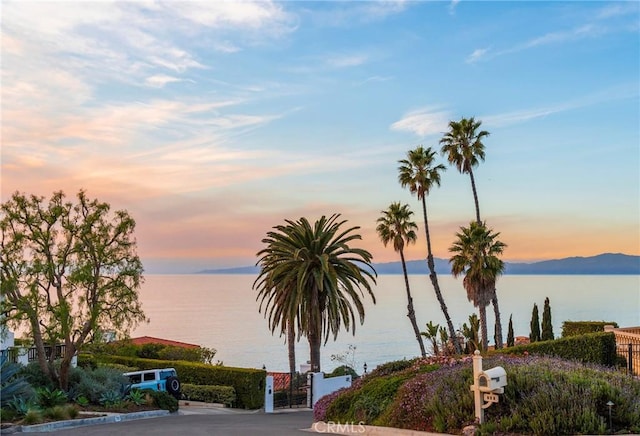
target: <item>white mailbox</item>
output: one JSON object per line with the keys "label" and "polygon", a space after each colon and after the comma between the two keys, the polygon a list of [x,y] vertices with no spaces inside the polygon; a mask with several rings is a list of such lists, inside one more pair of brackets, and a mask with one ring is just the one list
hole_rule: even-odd
{"label": "white mailbox", "polygon": [[503,393],[504,391],[503,387],[507,385],[507,380],[506,371],[502,367],[498,366],[493,368],[482,371],[478,376],[478,386],[481,392],[486,392]]}

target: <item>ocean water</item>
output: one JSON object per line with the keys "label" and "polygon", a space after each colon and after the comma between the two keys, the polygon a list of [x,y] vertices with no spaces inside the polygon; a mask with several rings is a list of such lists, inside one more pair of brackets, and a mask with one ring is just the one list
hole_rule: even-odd
{"label": "ocean water", "polygon": [[[287,347],[284,338],[270,332],[267,321],[258,310],[257,293],[252,287],[255,275],[147,275],[140,291],[140,298],[149,322],[139,325],[130,336],[151,336],[186,342],[217,349],[216,358],[228,366],[259,368],[265,367],[271,371],[288,371]],[[499,280],[497,288],[505,341],[509,318],[512,314],[515,336],[528,336],[533,303],[537,303],[541,318],[545,296],[550,298],[554,333],[558,338],[564,320],[616,321],[621,327],[640,325],[640,276],[528,275],[506,275]],[[419,348],[407,316],[407,303],[403,275],[381,275],[374,289],[376,305],[368,296],[365,300],[366,317],[363,325],[357,324],[355,335],[343,330],[335,341],[332,336],[321,351],[323,371],[329,371],[340,364],[331,355],[347,354],[349,360],[360,373],[365,362],[370,370],[383,362],[419,356]],[[427,275],[412,275],[410,283],[418,323],[421,331],[429,320],[444,326],[445,321]],[[460,328],[475,309],[467,299],[460,279],[442,275],[438,279],[455,328]],[[296,344],[296,360],[298,366],[309,358],[308,342],[303,338]],[[489,338],[493,335],[493,309],[487,307]],[[347,353],[351,345],[356,351]]]}

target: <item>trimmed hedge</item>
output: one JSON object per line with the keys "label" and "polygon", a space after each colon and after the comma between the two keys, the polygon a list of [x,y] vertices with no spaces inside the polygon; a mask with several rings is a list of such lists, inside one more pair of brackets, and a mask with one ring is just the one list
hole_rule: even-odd
{"label": "trimmed hedge", "polygon": [[615,335],[609,332],[603,332],[599,333],[593,333],[528,344],[505,348],[498,350],[491,351],[490,354],[518,355],[530,354],[535,355],[555,356],[565,359],[580,361],[587,364],[587,362],[609,366],[613,366],[617,363]]}
{"label": "trimmed hedge", "polygon": [[208,403],[218,403],[230,406],[236,402],[235,388],[229,386],[199,385],[191,384],[182,384],[182,393],[187,400],[200,401]]}
{"label": "trimmed hedge", "polygon": [[168,367],[172,367],[176,369],[180,380],[183,384],[231,386],[235,389],[236,401],[233,405],[238,408],[257,409],[264,406],[264,399],[266,371],[262,370],[209,365],[195,362],[158,360],[119,356],[99,355],[100,356],[82,355],[77,360],[81,361],[86,359],[88,364],[92,360],[105,363],[116,363],[139,368],[139,370]]}
{"label": "trimmed hedge", "polygon": [[616,322],[594,321],[564,321],[562,327],[562,337],[566,337],[598,332],[604,332],[604,325],[612,325],[616,328],[618,328],[618,324]]}

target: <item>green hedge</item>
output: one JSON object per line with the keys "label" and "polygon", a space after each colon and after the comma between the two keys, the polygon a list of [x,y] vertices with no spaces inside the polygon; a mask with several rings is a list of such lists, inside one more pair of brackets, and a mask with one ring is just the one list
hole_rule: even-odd
{"label": "green hedge", "polygon": [[612,325],[616,328],[618,328],[618,324],[614,322],[596,321],[564,321],[562,327],[562,337],[566,337],[598,332],[604,332],[604,325]]}
{"label": "green hedge", "polygon": [[264,395],[266,371],[257,369],[253,369],[218,366],[193,362],[146,359],[120,356],[98,355],[81,355],[78,360],[80,365],[83,365],[82,360],[86,359],[88,365],[92,361],[107,363],[116,363],[139,368],[139,370],[168,367],[172,367],[176,369],[180,380],[183,384],[231,386],[235,389],[236,397],[235,407],[249,409],[257,409],[264,406]]}
{"label": "green hedge", "polygon": [[560,358],[579,361],[585,363],[595,363],[609,366],[613,366],[617,364],[616,353],[616,344],[614,334],[609,332],[600,332],[562,338],[554,340],[537,342],[530,344],[515,346],[492,351],[491,354],[522,355],[526,353],[538,355],[555,356]]}
{"label": "green hedge", "polygon": [[193,384],[182,384],[182,395],[189,400],[196,401],[200,401],[208,403],[218,403],[230,406],[236,402],[236,396],[235,389],[230,386],[197,385]]}

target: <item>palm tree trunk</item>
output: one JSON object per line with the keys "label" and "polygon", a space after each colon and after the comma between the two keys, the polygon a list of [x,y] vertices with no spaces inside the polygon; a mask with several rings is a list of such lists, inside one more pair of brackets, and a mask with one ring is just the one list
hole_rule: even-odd
{"label": "palm tree trunk", "polygon": [[287,321],[287,334],[288,356],[289,362],[290,374],[294,374],[296,370],[295,353],[295,333],[292,320]]}
{"label": "palm tree trunk", "polygon": [[407,316],[408,316],[411,322],[417,340],[419,344],[421,355],[423,358],[426,357],[426,352],[422,338],[417,323],[411,295],[410,288],[404,255],[402,249],[399,250],[400,254],[402,263],[408,302],[407,308],[408,312]]}
{"label": "palm tree trunk", "polygon": [[423,195],[422,201],[427,247],[428,254],[427,259],[427,264],[430,272],[429,276],[442,311],[445,317],[449,331],[449,337],[453,344],[456,354],[462,354],[462,350],[451,319],[449,315],[448,310],[440,289],[435,268],[432,252],[426,206],[426,201]]}
{"label": "palm tree trunk", "polygon": [[321,368],[320,361],[321,333],[322,335],[321,317],[319,305],[319,291],[316,286],[312,286],[311,305],[309,316],[310,315],[308,339],[310,347],[310,363],[312,372],[320,372]]}
{"label": "palm tree trunk", "polygon": [[480,304],[479,309],[479,314],[481,330],[481,351],[485,352],[488,348],[487,322],[486,315],[486,306]]}
{"label": "palm tree trunk", "polygon": [[309,334],[308,338],[310,349],[310,360],[311,372],[320,372],[321,367],[320,366],[320,357],[321,339],[318,334]]}
{"label": "palm tree trunk", "polygon": [[481,221],[480,214],[478,197],[476,188],[475,181],[471,168],[469,168],[469,173],[471,181],[472,189],[474,198],[476,215],[476,219],[478,224],[482,224]]}
{"label": "palm tree trunk", "polygon": [[[494,309],[496,334],[495,336],[496,346],[497,349],[503,347],[502,331],[500,314],[497,296],[494,291],[494,295],[491,301]],[[472,170],[470,168],[469,172],[475,204],[476,214],[476,219],[478,224],[482,224],[480,215],[479,204],[475,182]]]}

